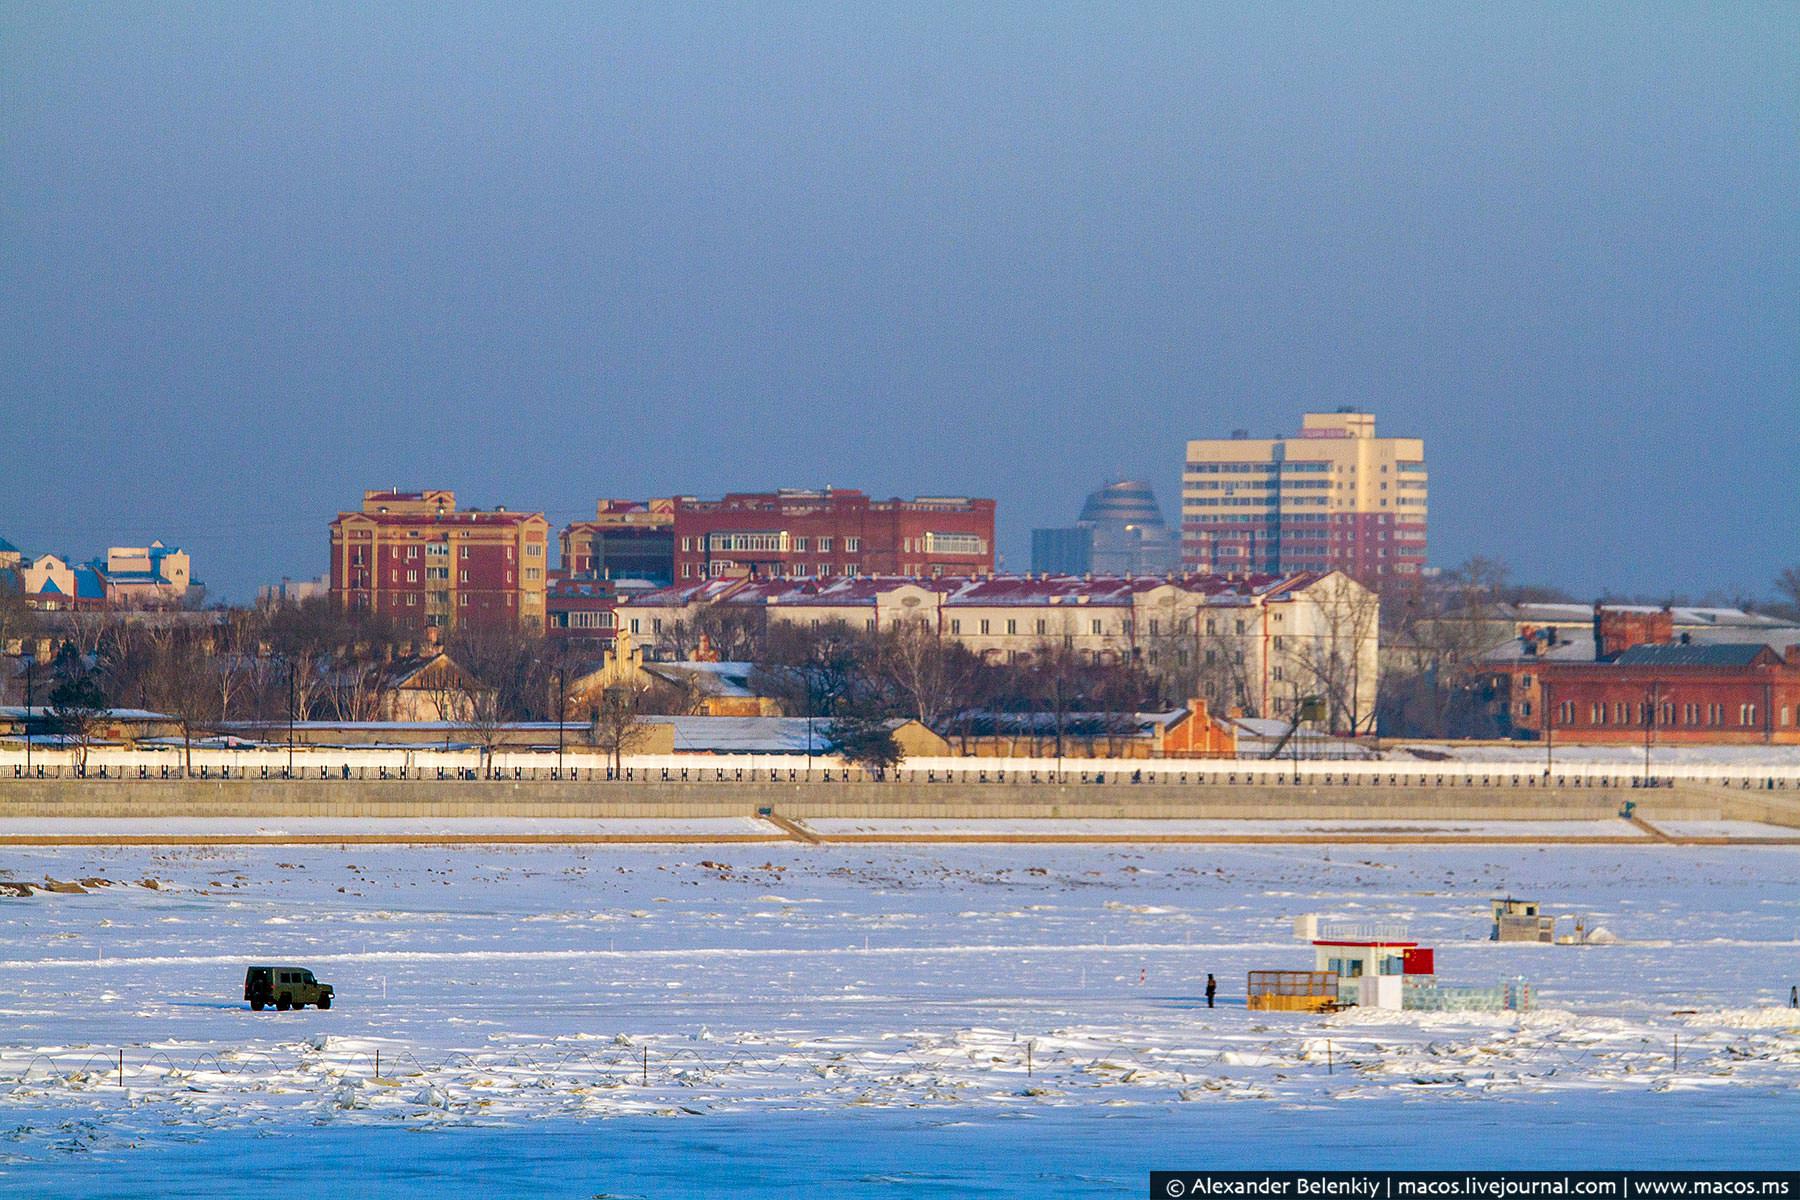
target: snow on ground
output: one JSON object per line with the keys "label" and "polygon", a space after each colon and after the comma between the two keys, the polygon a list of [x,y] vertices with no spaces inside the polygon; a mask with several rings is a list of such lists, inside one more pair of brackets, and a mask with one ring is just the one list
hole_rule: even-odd
{"label": "snow on ground", "polygon": [[[1656,745],[1652,749],[1652,766],[1800,767],[1800,745]],[[1515,743],[1397,742],[1382,749],[1381,758],[1400,761],[1449,759],[1459,763],[1532,764],[1542,767],[1547,757],[1543,743]],[[1556,767],[1569,768],[1584,764],[1629,766],[1641,770],[1644,764],[1643,744],[1595,745],[1565,744],[1560,735],[1551,750],[1551,758]]]}
{"label": "snow on ground", "polygon": [[408,837],[441,836],[535,836],[697,839],[784,838],[783,832],[753,817],[697,818],[433,818],[285,817],[182,817],[126,818],[0,817],[0,839],[14,837],[277,836],[309,837],[390,835]]}
{"label": "snow on ground", "polygon": [[1673,820],[1659,819],[1654,823],[1655,828],[1673,837],[1690,838],[1768,839],[1800,839],[1800,829],[1751,821],[1723,820]]}
{"label": "snow on ground", "polygon": [[807,818],[806,827],[821,836],[935,837],[1057,837],[1070,838],[1249,837],[1260,838],[1341,836],[1578,839],[1635,839],[1649,836],[1638,827],[1618,819],[1575,821],[1492,821],[1385,819],[1280,819],[1258,820],[1222,819],[1111,820],[1005,819]]}
{"label": "snow on ground", "polygon": [[[1412,1117],[1473,1097],[1508,1098],[1519,1126],[1564,1123],[1588,1108],[1629,1118],[1652,1095],[1703,1096],[1720,1138],[1792,1152],[1800,1143],[1789,1098],[1800,1091],[1800,1012],[1784,1007],[1800,972],[1800,849],[1782,847],[822,846],[781,845],[10,848],[0,862],[12,879],[91,879],[89,894],[0,898],[0,1175],[84,1151],[130,1160],[173,1137],[361,1129],[459,1129],[669,1116],[721,1123],[864,1112],[931,1112],[953,1121],[1246,1105],[1271,1115],[1340,1109],[1332,1100],[1406,1106]],[[1311,968],[1311,950],[1291,937],[1292,916],[1406,920],[1449,984],[1530,979],[1541,1007],[1530,1015],[1345,1012],[1331,1017],[1246,1011],[1245,971]],[[1527,897],[1613,933],[1616,943],[1581,947],[1488,943],[1487,900],[1499,893]],[[255,962],[305,964],[339,989],[332,1011],[251,1013],[240,998],[244,966]],[[1371,1119],[1340,1135],[1379,1146],[1390,1125]],[[1219,1009],[1200,998],[1207,972],[1220,980]]]}

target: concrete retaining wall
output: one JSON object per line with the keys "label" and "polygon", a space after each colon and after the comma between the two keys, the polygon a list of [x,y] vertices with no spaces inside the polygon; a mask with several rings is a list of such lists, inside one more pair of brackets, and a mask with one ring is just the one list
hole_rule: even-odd
{"label": "concrete retaining wall", "polygon": [[749,816],[765,806],[795,818],[1034,819],[1195,819],[1588,820],[1614,818],[1628,799],[1646,819],[1761,820],[1800,826],[1800,803],[1772,801],[1727,789],[1683,786],[1645,790],[1595,787],[1538,789],[1341,786],[1095,784],[745,783],[709,784],[548,781],[460,781],[446,785],[416,781],[26,781],[10,782],[0,793],[0,816],[44,818],[147,817],[418,817],[707,818]]}

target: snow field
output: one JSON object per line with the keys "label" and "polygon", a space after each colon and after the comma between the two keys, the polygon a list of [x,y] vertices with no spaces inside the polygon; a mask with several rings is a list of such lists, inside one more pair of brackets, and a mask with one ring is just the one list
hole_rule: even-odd
{"label": "snow field", "polygon": [[[29,848],[2,860],[11,878],[156,879],[160,887],[95,885],[89,894],[0,898],[0,1163],[81,1148],[119,1151],[161,1131],[397,1125],[410,1128],[628,1117],[899,1109],[999,1114],[1239,1102],[1301,1109],[1337,1101],[1442,1103],[1487,1095],[1539,1106],[1580,1103],[1583,1096],[1702,1092],[1750,1129],[1780,1118],[1765,1102],[1800,1085],[1800,1013],[1783,1007],[1800,967],[1800,850],[1785,847],[823,846],[725,844],[714,846]],[[1241,1006],[1245,970],[1310,968],[1311,950],[1288,933],[1292,915],[1407,920],[1447,982],[1487,985],[1518,975],[1533,982],[1541,1010],[1527,1014],[1345,1012],[1327,1017],[1248,1011]],[[1487,898],[1509,892],[1612,931],[1615,944],[1568,947],[1487,943]],[[307,964],[339,989],[331,1012],[250,1013],[239,997],[249,962]],[[1207,971],[1219,977],[1222,1006],[1208,1011],[1200,994]]]}

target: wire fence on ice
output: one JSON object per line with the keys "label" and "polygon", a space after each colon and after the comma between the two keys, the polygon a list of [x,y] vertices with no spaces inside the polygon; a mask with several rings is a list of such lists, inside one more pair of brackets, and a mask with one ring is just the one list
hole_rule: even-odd
{"label": "wire fence on ice", "polygon": [[1153,1047],[1097,1044],[1082,1038],[949,1035],[930,1044],[887,1048],[876,1044],[775,1046],[758,1043],[698,1045],[620,1038],[596,1048],[421,1051],[401,1044],[338,1046],[330,1038],[269,1048],[175,1050],[96,1048],[0,1055],[0,1082],[16,1087],[87,1089],[114,1087],[149,1093],[274,1082],[393,1084],[408,1082],[451,1089],[507,1079],[657,1091],[702,1087],[723,1093],[786,1083],[786,1090],[830,1080],[856,1084],[987,1086],[1135,1084],[1179,1088],[1258,1078],[1260,1073],[1366,1076],[1432,1084],[1477,1062],[1485,1069],[1504,1067],[1521,1081],[1579,1069],[1626,1075],[1723,1074],[1753,1060],[1800,1067],[1800,1045],[1771,1050],[1768,1039],[1753,1033],[1653,1030],[1601,1039],[1577,1029],[1532,1032],[1521,1039],[1502,1026],[1477,1037],[1400,1040],[1320,1033],[1262,1040],[1230,1039],[1212,1045]]}

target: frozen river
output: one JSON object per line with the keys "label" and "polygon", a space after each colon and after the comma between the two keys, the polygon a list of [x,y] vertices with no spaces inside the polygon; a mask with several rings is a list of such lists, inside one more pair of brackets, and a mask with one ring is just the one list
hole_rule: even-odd
{"label": "frozen river", "polygon": [[[177,1179],[228,1186],[245,1164],[354,1180],[353,1194],[404,1194],[424,1179],[478,1166],[498,1194],[777,1196],[801,1181],[833,1181],[845,1195],[1141,1193],[1151,1167],[1366,1164],[1371,1152],[1408,1165],[1784,1165],[1800,1154],[1800,1014],[1784,1007],[1800,972],[1800,849],[1784,847],[1562,846],[1370,847],[738,846],[9,849],[0,878],[108,880],[83,894],[0,898],[0,1193],[175,1195]],[[1540,1008],[1530,1015],[1341,1013],[1330,1018],[1245,1011],[1244,972],[1312,965],[1289,923],[1302,912],[1407,922],[1450,984],[1530,979]],[[1489,897],[1527,895],[1617,939],[1583,948],[1486,942]],[[339,989],[331,1012],[251,1013],[240,1000],[243,966],[256,961],[303,963]],[[1219,1009],[1198,996],[1207,971],[1221,980]]]}

